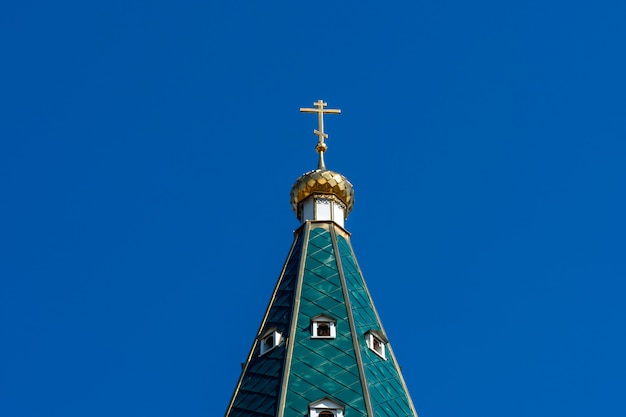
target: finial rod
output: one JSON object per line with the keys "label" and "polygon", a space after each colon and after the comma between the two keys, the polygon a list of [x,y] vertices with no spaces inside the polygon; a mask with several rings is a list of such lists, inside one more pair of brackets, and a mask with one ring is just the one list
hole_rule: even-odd
{"label": "finial rod", "polygon": [[318,169],[325,169],[325,165],[323,156],[325,151],[327,150],[327,146],[324,140],[328,139],[328,134],[324,132],[324,125],[323,114],[341,114],[341,109],[324,109],[328,104],[321,99],[313,103],[316,108],[300,108],[300,112],[307,113],[317,113],[318,117],[318,129],[314,129],[314,133],[318,138],[318,142],[316,146],[316,150],[319,155]]}

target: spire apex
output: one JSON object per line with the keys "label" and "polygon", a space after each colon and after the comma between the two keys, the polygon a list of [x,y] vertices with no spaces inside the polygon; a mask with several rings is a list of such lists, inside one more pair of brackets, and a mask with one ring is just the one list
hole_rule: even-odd
{"label": "spire apex", "polygon": [[327,149],[327,146],[324,140],[328,139],[328,134],[324,132],[324,125],[323,114],[341,114],[341,109],[325,109],[327,103],[320,99],[312,104],[316,107],[314,108],[300,108],[300,112],[307,113],[317,113],[318,117],[318,129],[314,129],[314,133],[318,138],[318,142],[315,148],[319,155],[318,169],[321,170],[326,169],[323,156]]}

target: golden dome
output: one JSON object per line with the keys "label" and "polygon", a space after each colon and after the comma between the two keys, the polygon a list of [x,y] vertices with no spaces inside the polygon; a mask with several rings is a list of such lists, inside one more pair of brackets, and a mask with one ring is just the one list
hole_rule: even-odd
{"label": "golden dome", "polygon": [[292,187],[290,195],[291,205],[294,212],[298,213],[298,204],[313,194],[326,194],[333,195],[340,199],[346,206],[346,218],[352,209],[354,202],[354,192],[352,184],[342,175],[336,172],[325,169],[317,169],[304,174],[296,181]]}

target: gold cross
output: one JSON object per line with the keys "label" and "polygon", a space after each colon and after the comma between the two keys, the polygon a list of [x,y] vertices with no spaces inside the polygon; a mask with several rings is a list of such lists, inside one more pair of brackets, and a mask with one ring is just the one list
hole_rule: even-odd
{"label": "gold cross", "polygon": [[318,166],[318,169],[325,169],[323,157],[323,153],[327,150],[327,146],[324,141],[324,140],[328,138],[328,134],[324,132],[324,127],[323,114],[340,114],[342,110],[338,109],[324,109],[328,105],[321,99],[314,103],[315,108],[300,108],[300,112],[309,113],[318,113],[318,129],[314,129],[314,133],[318,138],[318,143],[316,147],[316,151],[320,154],[320,158]]}

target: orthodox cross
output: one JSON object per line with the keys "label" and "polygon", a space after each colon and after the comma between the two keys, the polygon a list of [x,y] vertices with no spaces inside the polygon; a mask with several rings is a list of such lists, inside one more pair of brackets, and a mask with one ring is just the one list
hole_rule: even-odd
{"label": "orthodox cross", "polygon": [[328,104],[321,99],[314,103],[315,108],[300,108],[300,112],[309,113],[317,113],[318,117],[318,129],[314,129],[314,133],[318,138],[318,143],[316,146],[316,150],[320,156],[318,167],[318,169],[325,169],[325,166],[323,158],[323,154],[326,150],[327,146],[324,141],[328,138],[328,134],[324,132],[324,123],[323,118],[324,114],[341,114],[341,109],[324,109]]}

